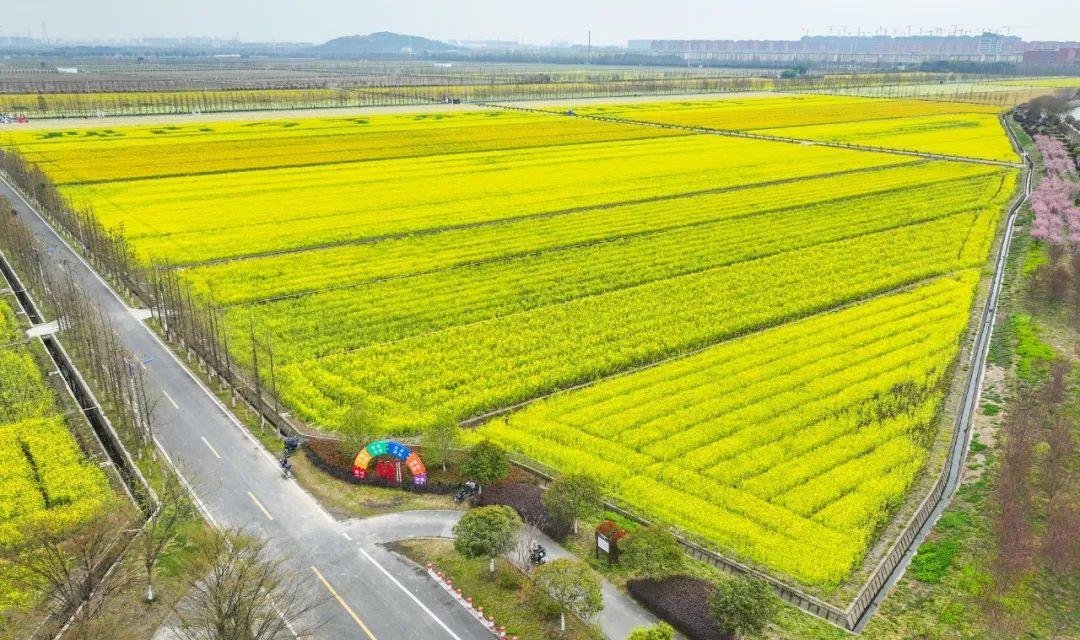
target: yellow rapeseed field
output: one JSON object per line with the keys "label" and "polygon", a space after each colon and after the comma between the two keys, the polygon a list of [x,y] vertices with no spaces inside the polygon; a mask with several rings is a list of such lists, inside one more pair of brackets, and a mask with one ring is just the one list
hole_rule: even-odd
{"label": "yellow rapeseed field", "polygon": [[141,259],[171,262],[198,297],[221,306],[233,355],[243,366],[252,363],[251,332],[274,353],[276,391],[295,417],[332,430],[358,406],[387,434],[410,437],[446,416],[462,420],[555,394],[490,422],[469,437],[490,437],[554,469],[591,473],[617,498],[650,518],[674,525],[748,562],[828,590],[849,576],[925,465],[953,361],[967,324],[977,282],[1019,171],[1009,166],[936,160],[889,152],[910,150],[1015,161],[993,106],[808,95],[590,107],[580,111],[644,121],[876,146],[873,151],[712,135],[640,124],[501,110],[432,114],[239,122],[12,133],[5,141],[42,167],[74,204],[90,207],[108,227],[121,225]]}
{"label": "yellow rapeseed field", "polygon": [[[14,315],[6,303],[0,302],[0,551],[12,551],[24,542],[24,532],[42,527],[61,534],[101,513],[113,497],[103,471],[85,456],[69,431],[32,353],[21,339],[21,331]],[[0,610],[33,605],[36,595],[27,592],[23,586],[10,582],[0,560]]]}
{"label": "yellow rapeseed field", "polygon": [[798,96],[771,98],[735,98],[723,100],[600,106],[576,109],[576,113],[645,122],[652,122],[730,131],[742,131],[815,141],[824,141],[997,160],[1018,161],[1017,157],[1004,133],[998,118],[1001,106],[925,100],[885,100],[851,96],[809,94]]}

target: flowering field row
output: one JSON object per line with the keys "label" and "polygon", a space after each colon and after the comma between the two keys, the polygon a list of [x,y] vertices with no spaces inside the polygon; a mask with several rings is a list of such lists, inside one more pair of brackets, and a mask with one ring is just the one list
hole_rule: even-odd
{"label": "flowering field row", "polygon": [[609,116],[623,119],[727,130],[747,131],[799,139],[828,141],[996,160],[1017,161],[1017,157],[1002,129],[997,116],[1002,107],[965,103],[918,100],[879,100],[853,96],[810,95],[776,98],[743,98],[727,100],[588,107],[575,110],[580,114]]}
{"label": "flowering field row", "polygon": [[890,120],[859,121],[846,123],[756,130],[760,133],[803,139],[865,145],[909,151],[916,151],[1008,161],[1016,161],[1017,157],[1008,140],[1002,136],[1001,124],[996,116],[984,114],[949,114]]}
{"label": "flowering field row", "polygon": [[924,445],[943,395],[942,375],[955,355],[977,280],[976,271],[966,271],[912,289],[718,345],[698,354],[543,401],[480,430],[476,437],[491,437],[555,468],[593,475],[626,503],[710,540],[753,561],[773,567],[811,584],[834,586],[858,563],[888,511],[899,501],[926,458]]}
{"label": "flowering field row", "polygon": [[[252,170],[345,163],[431,155],[688,135],[678,131],[494,110],[457,113],[391,115],[345,118],[187,124],[62,131],[22,131],[10,133],[9,143],[17,145],[24,156],[46,170],[55,184],[61,185]],[[268,144],[274,147],[272,155],[267,153]]]}
{"label": "flowering field row", "polygon": [[[97,215],[109,226],[122,223],[142,255],[187,262],[361,240],[595,207],[777,180],[801,178],[857,169],[907,164],[917,159],[887,154],[855,153],[846,150],[699,136],[676,137],[431,156],[368,162],[70,186],[64,191],[77,202],[93,206]],[[687,160],[692,159],[694,170],[687,172]]]}
{"label": "flowering field row", "polygon": [[[29,349],[22,344],[0,343],[0,547],[8,548],[21,542],[20,532],[24,527],[45,526],[61,531],[84,521],[101,510],[111,495],[107,480],[99,468],[87,461],[57,411],[51,392]],[[0,340],[17,336],[17,324],[8,306],[0,303]]]}
{"label": "flowering field row", "polygon": [[[108,226],[122,225],[140,257],[177,263],[196,295],[222,306],[232,354],[244,365],[250,362],[251,331],[274,351],[274,387],[293,416],[330,430],[359,405],[386,434],[408,436],[445,417],[461,420],[537,400],[479,431],[558,469],[594,473],[618,498],[647,515],[805,583],[831,588],[850,574],[923,465],[978,275],[1018,177],[1016,170],[864,151],[707,135],[674,135],[669,129],[536,114],[473,112],[437,117],[406,116],[128,128],[30,137],[17,143],[62,182],[65,195],[91,207]],[[616,107],[634,118],[743,129],[832,128],[809,134],[938,150],[1000,137],[995,107],[815,95]]]}
{"label": "flowering field row", "polygon": [[[379,279],[426,273],[447,268],[583,246],[588,244],[767,214],[774,220],[784,211],[830,203],[838,207],[855,206],[843,202],[870,202],[873,197],[902,198],[903,192],[950,184],[966,185],[965,193],[971,194],[969,178],[984,177],[991,182],[1000,169],[972,164],[929,162],[844,174],[846,179],[831,175],[773,184],[748,185],[705,195],[687,194],[645,203],[585,209],[566,214],[513,219],[490,225],[450,229],[438,233],[408,236],[375,243],[362,243],[207,265],[185,270],[184,277],[201,294],[228,305],[360,284]],[[899,205],[904,212],[914,206],[926,208],[929,202],[913,197]],[[969,200],[968,206],[978,206],[982,199]],[[946,202],[957,204],[961,200],[951,196]]]}
{"label": "flowering field row", "polygon": [[[975,206],[1000,202],[999,193],[1011,194],[1004,172],[994,172],[983,176],[826,203],[745,216],[612,241],[380,281],[231,309],[229,315],[234,344],[241,344],[253,318],[258,335],[272,335],[281,348],[275,350],[276,361],[286,363],[397,340],[668,279],[791,252],[818,245],[968,212]],[[677,204],[716,211],[714,196],[699,196]],[[320,331],[328,316],[334,319],[335,331]],[[295,262],[297,276],[302,280],[306,262]],[[662,210],[667,203],[659,203],[651,208]]]}
{"label": "flowering field row", "polygon": [[983,221],[1000,217],[998,208],[989,208],[976,215],[965,214],[668,279],[386,343],[278,368],[278,386],[284,400],[302,417],[333,427],[347,408],[362,398],[379,413],[385,428],[395,432],[414,432],[444,411],[461,418],[529,399],[541,394],[712,344],[747,332],[759,330],[930,277],[982,262],[993,228]]}

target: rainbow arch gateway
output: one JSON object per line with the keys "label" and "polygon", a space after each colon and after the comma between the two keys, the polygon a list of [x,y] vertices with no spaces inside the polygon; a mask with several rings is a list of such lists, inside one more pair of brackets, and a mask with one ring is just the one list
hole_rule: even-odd
{"label": "rainbow arch gateway", "polygon": [[354,461],[352,472],[355,477],[366,478],[368,474],[367,469],[372,460],[387,457],[398,463],[404,463],[412,477],[413,485],[424,485],[427,481],[426,467],[418,454],[405,444],[391,440],[377,440],[370,443],[358,453]]}

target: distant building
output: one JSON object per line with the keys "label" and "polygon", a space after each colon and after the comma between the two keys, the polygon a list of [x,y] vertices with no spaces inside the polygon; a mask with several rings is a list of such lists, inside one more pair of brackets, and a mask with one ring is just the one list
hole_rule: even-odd
{"label": "distant building", "polygon": [[1069,65],[1071,64],[1080,65],[1080,47],[1063,47],[1056,49],[1042,49],[1027,51],[1023,54],[1023,62],[1031,64],[1064,65]]}
{"label": "distant building", "polygon": [[684,40],[638,39],[628,41],[627,46],[630,51],[658,56],[674,56],[690,61],[761,62],[784,63],[812,62],[833,63],[908,64],[937,61],[978,62],[1021,62],[1028,51],[1080,47],[1080,43],[1025,43],[1019,36],[984,33],[976,36],[921,35],[896,37],[885,35],[855,36],[805,36],[799,40]]}

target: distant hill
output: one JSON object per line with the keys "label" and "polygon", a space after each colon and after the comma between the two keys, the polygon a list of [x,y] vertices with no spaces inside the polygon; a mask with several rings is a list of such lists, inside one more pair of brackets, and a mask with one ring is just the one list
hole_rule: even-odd
{"label": "distant hill", "polygon": [[366,35],[357,35],[338,37],[314,48],[320,53],[353,55],[368,54],[400,54],[408,50],[414,53],[451,51],[457,48],[446,43],[417,36],[413,36],[388,32],[377,32]]}

